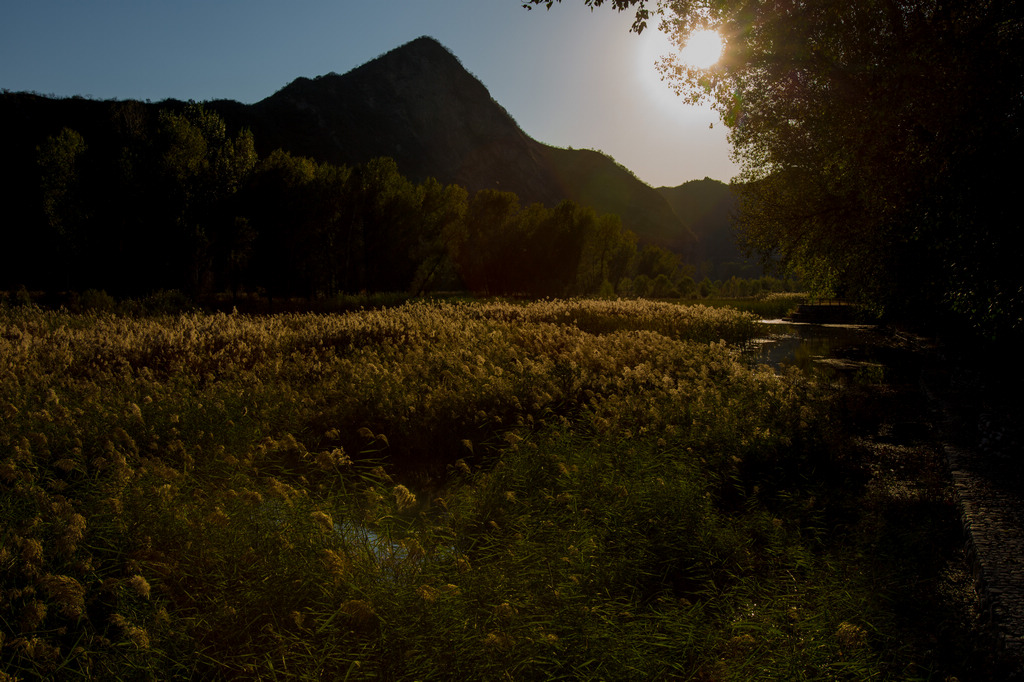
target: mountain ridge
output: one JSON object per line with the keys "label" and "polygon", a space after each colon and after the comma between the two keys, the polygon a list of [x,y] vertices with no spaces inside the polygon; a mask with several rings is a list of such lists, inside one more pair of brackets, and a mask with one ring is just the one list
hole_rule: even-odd
{"label": "mountain ridge", "polygon": [[[716,196],[725,186],[686,183],[678,188],[652,188],[600,151],[556,147],[533,140],[452,52],[432,38],[421,36],[345,73],[295,79],[264,99],[250,105],[223,99],[203,103],[222,117],[230,130],[252,129],[258,153],[264,157],[276,148],[336,164],[355,165],[383,155],[395,158],[401,172],[416,182],[431,176],[442,182],[461,184],[471,191],[488,188],[515,192],[523,204],[536,202],[551,206],[565,199],[622,218],[623,226],[637,234],[641,243],[667,247],[694,264],[721,257],[709,244],[732,232],[729,212],[714,212],[713,221],[693,208],[701,201],[675,201],[675,195],[693,191]],[[12,224],[42,224],[35,150],[65,127],[80,131],[89,146],[121,145],[155,125],[159,110],[181,111],[186,103],[174,100],[151,103],[134,100],[95,100],[79,97],[59,99],[32,93],[0,92],[0,139],[5,153],[0,158],[0,173],[4,180]]]}
{"label": "mountain ridge", "polygon": [[706,176],[703,180],[693,180],[674,187],[658,187],[658,191],[678,215],[687,217],[689,226],[696,240],[689,261],[697,267],[699,276],[706,275],[713,279],[726,279],[731,276],[756,277],[761,275],[760,262],[745,255],[740,247],[734,226],[734,217],[739,208],[739,198],[732,186]]}
{"label": "mountain ridge", "polygon": [[567,199],[592,207],[600,213],[615,213],[644,243],[652,243],[688,255],[695,241],[689,227],[657,192],[603,154],[590,150],[562,149],[536,141],[521,129],[507,110],[492,98],[485,85],[465,68],[459,58],[434,38],[421,36],[343,74],[327,74],[313,79],[299,77],[272,95],[249,106],[221,100],[209,104],[232,124],[252,128],[261,154],[278,147],[296,154],[334,163],[357,164],[382,155],[394,158],[403,174],[418,182],[432,176],[443,182],[463,185],[471,192],[488,189],[514,191],[524,203],[554,204]]}

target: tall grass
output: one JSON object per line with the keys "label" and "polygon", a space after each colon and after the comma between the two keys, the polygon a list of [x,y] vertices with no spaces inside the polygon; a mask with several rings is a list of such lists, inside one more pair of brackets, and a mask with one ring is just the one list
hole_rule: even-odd
{"label": "tall grass", "polygon": [[549,679],[868,679],[895,671],[901,653],[866,574],[851,573],[844,543],[836,543],[826,473],[839,467],[821,395],[802,377],[747,365],[724,339],[738,343],[754,332],[753,316],[735,311],[635,302],[549,301],[526,305],[417,304],[345,315],[181,315],[144,317],[0,309],[0,658],[0,673],[16,677],[108,678]]}
{"label": "tall grass", "polygon": [[754,314],[763,319],[773,319],[785,317],[795,311],[800,304],[807,302],[809,295],[802,293],[774,293],[766,295],[742,298],[710,298],[702,300],[702,305],[716,308],[729,307]]}

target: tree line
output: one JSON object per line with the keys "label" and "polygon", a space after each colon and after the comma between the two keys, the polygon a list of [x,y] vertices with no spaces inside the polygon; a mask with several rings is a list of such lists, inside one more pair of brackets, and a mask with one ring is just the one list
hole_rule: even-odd
{"label": "tree line", "polygon": [[678,255],[658,246],[642,246],[616,215],[598,215],[593,209],[566,200],[554,207],[521,204],[515,193],[484,189],[470,196],[465,188],[431,179],[415,183],[404,176],[391,158],[380,158],[352,167],[320,162],[277,150],[259,159],[250,130],[231,132],[217,114],[195,103],[153,114],[129,103],[112,109],[114,133],[93,141],[66,127],[37,146],[38,199],[42,230],[14,234],[20,280],[5,283],[55,291],[99,289],[121,296],[137,296],[163,289],[178,289],[193,297],[225,292],[314,298],[354,292],[466,290],[487,295],[563,296],[601,294],[672,296],[695,290],[691,272]]}

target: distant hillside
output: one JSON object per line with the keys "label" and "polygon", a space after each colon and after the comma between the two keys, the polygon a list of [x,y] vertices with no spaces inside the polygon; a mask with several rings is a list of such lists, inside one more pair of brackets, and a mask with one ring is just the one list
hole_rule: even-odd
{"label": "distant hillside", "polygon": [[[401,172],[416,182],[431,176],[445,183],[459,183],[472,192],[486,187],[515,192],[524,204],[538,202],[552,206],[565,199],[621,216],[624,227],[636,233],[643,243],[661,245],[680,253],[690,262],[717,257],[719,250],[705,247],[701,254],[694,253],[696,239],[689,225],[700,229],[704,223],[685,205],[669,206],[673,191],[652,189],[607,156],[595,151],[562,149],[539,143],[523,132],[504,108],[493,100],[485,86],[462,66],[459,60],[436,40],[423,37],[395,49],[347,73],[297,79],[266,99],[251,105],[225,100],[205,103],[224,118],[230,131],[251,128],[261,157],[278,148],[336,164],[355,165],[383,155],[395,158]],[[152,132],[160,109],[183,110],[184,102],[97,101],[78,97],[59,99],[28,93],[2,92],[0,98],[0,184],[8,222],[3,234],[10,248],[28,248],[30,232],[46,222],[42,214],[36,149],[65,127],[78,131],[91,149],[114,148]]]}
{"label": "distant hillside", "polygon": [[657,190],[666,200],[678,216],[685,219],[696,240],[689,260],[698,266],[698,276],[707,275],[713,279],[725,279],[734,275],[742,277],[760,276],[761,269],[757,260],[745,258],[737,243],[734,221],[739,199],[729,185],[713,179],[707,178],[688,182],[676,187],[662,187]]}
{"label": "distant hillside", "polygon": [[562,194],[581,204],[591,206],[601,213],[614,213],[622,216],[624,225],[638,234],[642,241],[658,245],[683,254],[688,261],[692,259],[696,239],[689,226],[689,215],[676,212],[660,193],[638,180],[630,172],[599,152],[588,150],[567,150],[541,145],[548,165],[556,177],[556,186]]}
{"label": "distant hillside", "polygon": [[464,69],[458,59],[432,38],[419,38],[345,74],[330,74],[311,79],[300,77],[271,96],[251,106],[217,102],[211,104],[229,121],[252,128],[261,153],[277,148],[337,164],[359,164],[384,155],[395,159],[404,175],[418,181],[433,176],[444,182],[458,182],[473,191],[487,187],[516,191],[524,201],[556,201],[560,198],[535,142],[523,133],[505,110],[493,100],[484,85]]}
{"label": "distant hillside", "polygon": [[594,151],[560,149],[537,142],[523,132],[509,114],[451,52],[431,37],[420,37],[342,75],[330,74],[313,79],[299,78],[270,97],[250,106],[224,101],[210,103],[231,124],[252,128],[261,154],[276,148],[334,163],[357,164],[382,155],[394,158],[405,175],[419,182],[430,175],[443,182],[460,184],[472,191],[489,188],[516,192],[524,203],[539,202],[551,206],[566,198],[593,207],[600,213],[614,213],[645,242],[666,246],[688,256],[694,239],[684,223],[659,194],[609,158]]}

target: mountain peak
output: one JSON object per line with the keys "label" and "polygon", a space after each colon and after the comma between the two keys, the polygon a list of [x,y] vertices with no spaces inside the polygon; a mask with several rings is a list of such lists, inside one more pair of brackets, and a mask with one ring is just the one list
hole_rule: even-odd
{"label": "mountain peak", "polygon": [[261,103],[283,98],[302,97],[307,94],[318,96],[326,90],[338,87],[348,88],[347,80],[352,78],[366,80],[360,76],[369,72],[375,75],[392,74],[398,71],[433,71],[466,72],[459,59],[446,47],[434,38],[429,36],[423,36],[396,47],[357,67],[343,74],[332,72],[311,78],[300,76]]}
{"label": "mountain peak", "polygon": [[684,250],[694,238],[658,193],[615,165],[613,160],[598,153],[551,148],[530,138],[484,86],[449,49],[430,36],[421,36],[341,75],[331,73],[314,79],[300,78],[270,97],[252,106],[247,120],[238,122],[253,129],[262,154],[281,147],[295,154],[337,164],[358,164],[383,155],[394,159],[403,174],[417,182],[433,176],[442,182],[460,184],[472,192],[485,188],[516,192],[523,204],[537,202],[551,206],[567,198],[592,207],[601,213],[618,213],[627,227],[657,243]]}
{"label": "mountain peak", "polygon": [[346,75],[366,69],[390,71],[397,69],[413,69],[423,71],[468,73],[456,55],[435,38],[423,35],[380,55],[374,59],[350,71]]}
{"label": "mountain peak", "polygon": [[439,41],[431,36],[423,35],[393,49],[384,54],[388,54],[406,52],[415,52],[437,56],[446,55],[455,61],[459,61],[452,51],[450,50]]}
{"label": "mountain peak", "polygon": [[[379,156],[394,157],[403,173],[418,181],[430,176],[467,186],[471,191],[488,187],[518,189],[525,200],[549,200],[553,183],[542,175],[531,180],[531,187],[521,187],[521,179],[537,176],[537,168],[508,168],[529,161],[531,141],[476,77],[469,73],[455,55],[434,38],[423,36],[396,48],[344,74],[330,74],[313,79],[297,79],[277,93],[253,106],[279,127],[282,136],[264,140],[268,145],[289,147],[291,152],[337,163],[360,163]],[[303,142],[295,145],[294,131],[303,131]]]}

